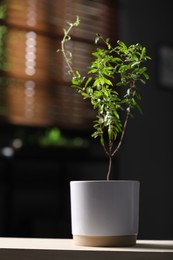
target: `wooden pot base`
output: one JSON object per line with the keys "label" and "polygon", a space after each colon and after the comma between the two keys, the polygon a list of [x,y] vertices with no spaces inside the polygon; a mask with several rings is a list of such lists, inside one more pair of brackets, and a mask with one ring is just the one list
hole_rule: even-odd
{"label": "wooden pot base", "polygon": [[84,236],[74,235],[73,238],[74,244],[77,245],[82,246],[101,247],[119,247],[134,246],[136,243],[137,237],[136,235],[118,236]]}

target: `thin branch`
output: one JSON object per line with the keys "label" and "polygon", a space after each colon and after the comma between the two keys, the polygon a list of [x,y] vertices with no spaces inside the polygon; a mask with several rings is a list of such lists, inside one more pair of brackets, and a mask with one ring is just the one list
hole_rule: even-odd
{"label": "thin branch", "polygon": [[[125,119],[123,128],[119,142],[117,146],[113,152],[112,155],[113,156],[118,152],[123,140],[127,125],[128,120],[130,115],[131,110],[131,106],[129,104],[129,107],[127,109],[126,117]],[[132,98],[134,94],[134,90],[135,82],[133,79],[130,83],[130,97]]]}
{"label": "thin branch", "polygon": [[105,143],[101,143],[106,154],[109,156],[109,153],[105,145]]}
{"label": "thin branch", "polygon": [[123,128],[119,142],[115,150],[113,151],[112,156],[114,156],[118,151],[122,143],[124,136],[127,125],[128,119],[129,119],[130,111],[130,107],[127,112],[126,117]]}
{"label": "thin branch", "polygon": [[73,77],[74,77],[76,76],[74,71],[68,60],[67,53],[66,55],[65,46],[64,48],[65,43],[67,40],[68,38],[70,41],[70,37],[69,34],[71,30],[74,26],[74,24],[70,24],[70,25],[67,31],[65,29],[64,32],[64,36],[61,42],[61,50],[63,54],[65,61],[69,69],[69,72],[72,73]]}

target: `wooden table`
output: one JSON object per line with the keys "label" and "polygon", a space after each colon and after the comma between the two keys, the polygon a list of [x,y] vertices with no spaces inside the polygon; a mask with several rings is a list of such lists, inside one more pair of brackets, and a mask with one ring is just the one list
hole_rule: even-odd
{"label": "wooden table", "polygon": [[133,247],[115,248],[91,247],[82,247],[73,245],[73,241],[70,239],[48,239],[26,238],[0,238],[0,260],[65,260],[115,260],[113,259],[120,260],[173,260],[173,241],[138,240],[137,245]]}

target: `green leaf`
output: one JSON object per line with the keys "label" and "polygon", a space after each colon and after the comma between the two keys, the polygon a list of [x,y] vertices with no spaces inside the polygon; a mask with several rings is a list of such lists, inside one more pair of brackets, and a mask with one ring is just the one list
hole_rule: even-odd
{"label": "green leaf", "polygon": [[150,78],[148,74],[147,73],[143,73],[144,77],[148,80]]}
{"label": "green leaf", "polygon": [[92,69],[90,69],[88,73],[89,74],[93,73],[91,74],[93,74],[97,72],[99,70],[95,68]]}
{"label": "green leaf", "polygon": [[84,92],[82,92],[82,95],[84,99],[86,98],[90,98],[90,95]]}
{"label": "green leaf", "polygon": [[141,54],[141,58],[142,60],[145,55],[146,53],[146,48],[144,47],[143,46]]}
{"label": "green leaf", "polygon": [[110,86],[113,86],[113,83],[108,79],[104,78],[104,83]]}
{"label": "green leaf", "polygon": [[92,77],[89,77],[86,82],[85,85],[86,88],[92,80]]}
{"label": "green leaf", "polygon": [[133,68],[135,66],[140,64],[140,61],[137,61],[131,64],[131,68]]}
{"label": "green leaf", "polygon": [[119,40],[117,41],[118,45],[122,47],[124,51],[127,50],[127,45],[126,47],[125,43]]}
{"label": "green leaf", "polygon": [[140,81],[141,83],[146,84],[146,81],[142,79],[140,79]]}
{"label": "green leaf", "polygon": [[95,44],[97,44],[100,39],[100,35],[98,34],[96,34],[95,40]]}

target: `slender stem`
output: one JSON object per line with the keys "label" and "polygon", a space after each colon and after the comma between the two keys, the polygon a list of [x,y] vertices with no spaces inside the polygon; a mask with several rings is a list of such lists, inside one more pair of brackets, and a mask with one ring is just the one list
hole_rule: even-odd
{"label": "slender stem", "polygon": [[109,155],[109,164],[107,176],[107,181],[111,180],[110,179],[111,170],[112,166],[112,155]]}
{"label": "slender stem", "polygon": [[[129,104],[129,107],[127,109],[126,117],[125,119],[123,128],[119,142],[115,150],[113,151],[112,156],[114,156],[118,151],[122,143],[124,136],[127,125],[128,120],[130,115],[131,110],[131,106]],[[130,83],[130,94],[131,98],[132,98],[134,94],[134,90],[135,82],[133,79]]]}
{"label": "slender stem", "polygon": [[64,36],[61,42],[61,50],[63,54],[65,61],[69,69],[69,72],[72,73],[73,77],[74,77],[76,76],[74,71],[69,61],[67,60],[69,60],[66,53],[65,48],[64,46],[66,41],[70,40],[69,32],[70,32],[74,25],[72,24],[71,24],[66,32],[65,30],[64,32]]}
{"label": "slender stem", "polygon": [[113,144],[112,140],[109,140],[108,151],[109,160],[109,164],[107,176],[107,180],[110,180],[110,176],[112,167],[112,150]]}
{"label": "slender stem", "polygon": [[122,143],[124,136],[127,125],[128,119],[129,119],[130,111],[130,107],[129,110],[127,112],[126,117],[123,128],[119,142],[115,150],[113,151],[112,156],[114,156],[118,151]]}
{"label": "slender stem", "polygon": [[109,156],[109,153],[107,149],[106,148],[105,143],[102,143],[103,148],[106,154]]}

